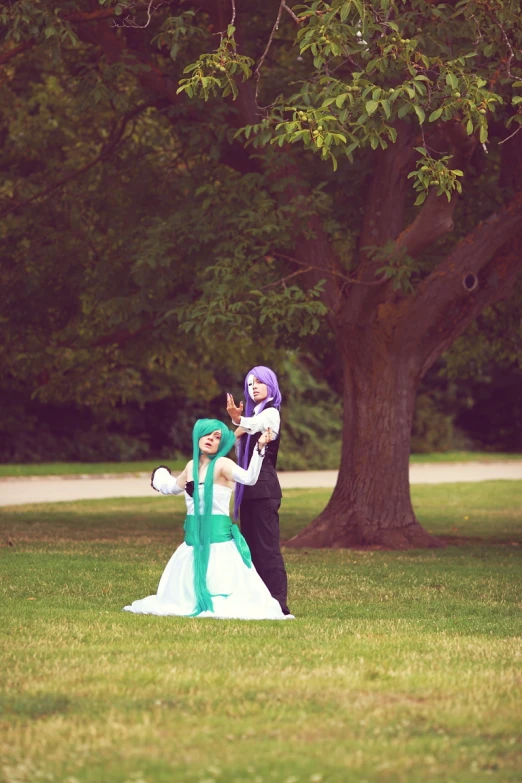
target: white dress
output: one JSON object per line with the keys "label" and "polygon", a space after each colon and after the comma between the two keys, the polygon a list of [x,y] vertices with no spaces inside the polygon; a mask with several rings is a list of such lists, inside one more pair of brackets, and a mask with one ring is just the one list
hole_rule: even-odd
{"label": "white dress", "polygon": [[[225,542],[210,544],[210,554],[207,573],[207,585],[212,597],[214,611],[203,611],[196,618],[259,620],[287,620],[277,600],[273,598],[253,565],[249,568],[244,562],[233,539]],[[193,614],[196,603],[193,573],[193,547],[183,542],[172,556],[161,577],[156,594],[136,601],[124,607],[125,611],[141,614],[189,616]],[[215,483],[213,489],[213,514],[228,515],[232,489]],[[194,500],[185,492],[188,516],[194,513]]]}

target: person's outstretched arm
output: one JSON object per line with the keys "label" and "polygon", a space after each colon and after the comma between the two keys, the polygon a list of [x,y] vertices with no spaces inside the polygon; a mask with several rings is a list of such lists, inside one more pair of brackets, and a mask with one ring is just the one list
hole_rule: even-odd
{"label": "person's outstretched arm", "polygon": [[151,478],[151,485],[153,489],[165,495],[173,494],[178,495],[183,493],[187,482],[187,465],[183,472],[177,478],[173,477],[169,468],[165,466],[160,466],[153,471]]}
{"label": "person's outstretched arm", "polygon": [[273,438],[269,427],[267,432],[263,433],[255,447],[248,468],[246,470],[237,465],[231,460],[227,458],[223,459],[221,473],[227,480],[232,481],[248,486],[253,486],[258,480],[266,450],[266,444]]}

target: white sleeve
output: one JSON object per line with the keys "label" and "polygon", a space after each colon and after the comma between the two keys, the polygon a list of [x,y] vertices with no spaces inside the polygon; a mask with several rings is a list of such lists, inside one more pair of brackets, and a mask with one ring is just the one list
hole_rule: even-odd
{"label": "white sleeve", "polygon": [[246,470],[236,465],[232,470],[232,477],[235,482],[252,487],[257,482],[261,469],[264,455],[266,450],[264,446],[261,450],[261,455],[258,451],[257,446],[254,450],[248,469]]}
{"label": "white sleeve", "polygon": [[153,482],[153,487],[164,495],[172,494],[177,495],[181,494],[185,491],[177,484],[176,478],[170,474],[166,468],[160,467],[155,472]]}
{"label": "white sleeve", "polygon": [[251,417],[240,417],[240,422],[238,426],[243,427],[250,435],[258,432],[264,432],[270,426],[274,440],[277,436],[280,429],[280,412],[275,408],[267,408],[256,415]]}

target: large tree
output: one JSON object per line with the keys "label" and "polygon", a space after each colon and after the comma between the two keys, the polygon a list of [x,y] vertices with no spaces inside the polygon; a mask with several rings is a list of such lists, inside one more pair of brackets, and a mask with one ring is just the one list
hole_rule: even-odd
{"label": "large tree", "polygon": [[[170,129],[162,160],[177,185],[170,204],[157,205],[161,220],[137,218],[131,249],[117,236],[99,262],[132,253],[133,260],[123,296],[117,297],[119,280],[108,267],[93,288],[94,299],[112,285],[110,314],[82,299],[82,314],[91,310],[108,333],[97,333],[77,311],[64,321],[71,332],[81,324],[85,349],[129,345],[147,335],[165,358],[165,329],[183,328],[203,346],[210,337],[245,350],[244,328],[254,329],[265,351],[273,336],[282,345],[302,339],[334,339],[344,381],[343,447],[338,483],[325,511],[291,543],[310,546],[383,545],[393,547],[437,545],[417,522],[410,502],[408,475],[410,433],[416,390],[427,370],[484,308],[509,296],[522,269],[520,241],[522,218],[521,63],[522,30],[517,2],[344,1],[295,3],[221,0],[193,2],[66,2],[59,4],[24,0],[2,4],[7,36],[1,56],[15,113],[23,82],[40,115],[51,87],[71,99],[63,119],[66,128],[78,123],[82,146],[92,146],[98,129],[85,105],[96,100],[106,140],[89,162],[71,168],[70,178],[88,176],[101,160],[109,158],[132,124],[148,135],[147,150],[162,144],[167,124]],[[50,185],[47,161],[24,172],[18,158],[4,206],[10,235],[23,233],[23,212],[51,192],[67,190],[69,172]],[[78,150],[64,138],[67,168]],[[10,132],[8,147],[20,145],[20,137]],[[135,163],[146,179],[147,164]],[[131,320],[124,306],[134,306]]]}

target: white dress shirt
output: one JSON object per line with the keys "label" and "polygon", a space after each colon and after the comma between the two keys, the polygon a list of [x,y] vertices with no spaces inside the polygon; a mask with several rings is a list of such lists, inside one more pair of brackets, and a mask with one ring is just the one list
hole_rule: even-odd
{"label": "white dress shirt", "polygon": [[255,406],[254,415],[250,417],[240,416],[239,426],[245,429],[248,434],[260,433],[264,432],[270,427],[274,441],[277,437],[280,429],[280,413],[276,408],[272,407],[266,408],[259,413],[258,411],[264,401]]}

